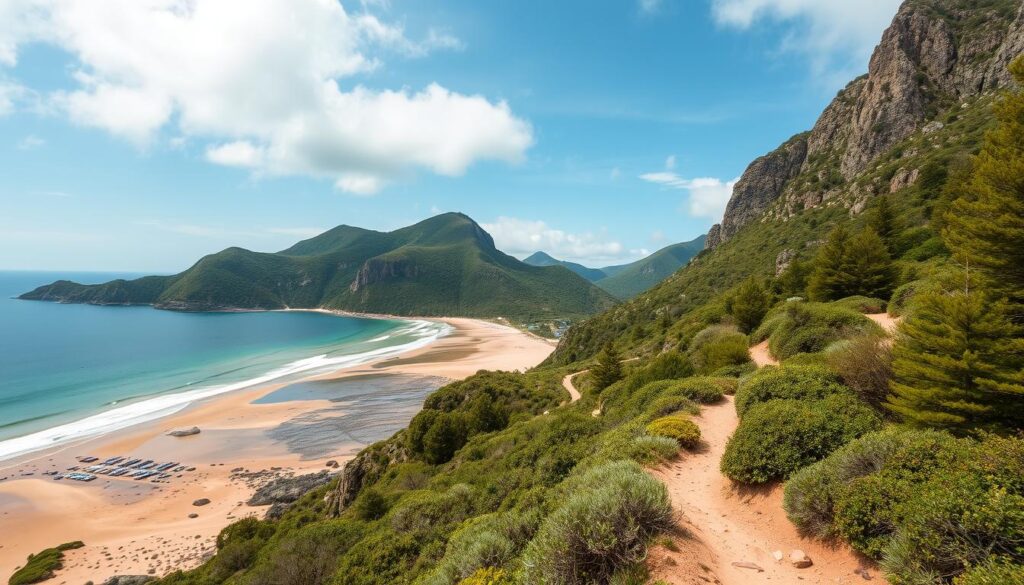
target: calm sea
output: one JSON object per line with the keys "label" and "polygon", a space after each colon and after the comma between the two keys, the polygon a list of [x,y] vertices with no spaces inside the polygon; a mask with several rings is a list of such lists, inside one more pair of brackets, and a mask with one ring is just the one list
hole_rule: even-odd
{"label": "calm sea", "polygon": [[97,435],[171,414],[199,399],[261,383],[294,379],[400,353],[427,344],[448,332],[446,325],[422,321],[363,319],[306,312],[178,313],[143,307],[105,307],[16,300],[17,295],[57,279],[94,283],[139,275],[99,273],[0,272],[0,460],[66,442]]}

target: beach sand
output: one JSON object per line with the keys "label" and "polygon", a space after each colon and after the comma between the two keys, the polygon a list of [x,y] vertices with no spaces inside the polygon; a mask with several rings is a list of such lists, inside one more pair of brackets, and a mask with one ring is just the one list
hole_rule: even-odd
{"label": "beach sand", "polygon": [[[267,433],[283,423],[313,413],[338,416],[338,405],[324,400],[306,400],[261,404],[252,403],[287,384],[272,384],[221,395],[193,405],[176,414],[55,451],[38,453],[0,464],[0,510],[0,576],[5,577],[24,564],[27,555],[64,542],[82,540],[86,547],[66,552],[64,567],[49,583],[82,584],[89,580],[99,584],[114,574],[162,574],[195,566],[214,551],[216,534],[232,521],[251,515],[262,517],[267,508],[245,505],[257,485],[273,476],[317,472],[331,459],[343,464],[364,445],[355,441],[341,441],[327,454],[313,458],[304,457]],[[480,370],[522,370],[537,365],[555,349],[553,343],[498,324],[470,319],[443,319],[454,328],[453,333],[424,348],[389,359],[319,376],[315,380],[337,380],[360,376],[397,374],[454,380],[464,378]],[[162,461],[178,461],[195,469],[158,484],[100,476],[91,483],[53,480],[45,471],[62,471],[76,463],[75,457],[86,453],[101,458],[122,454]],[[167,431],[198,426],[201,434],[180,438],[167,436]],[[394,428],[404,426],[412,412],[395,413]],[[203,498],[211,500],[206,506],[194,506],[193,501]]]}

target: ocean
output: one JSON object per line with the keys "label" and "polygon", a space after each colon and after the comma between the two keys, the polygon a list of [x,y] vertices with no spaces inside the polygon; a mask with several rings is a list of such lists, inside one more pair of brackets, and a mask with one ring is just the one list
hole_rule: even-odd
{"label": "ocean", "polygon": [[89,284],[139,276],[134,274],[92,273],[0,272],[0,460],[102,434],[172,414],[200,399],[270,381],[285,382],[394,355],[426,345],[451,331],[447,325],[428,321],[345,317],[312,312],[179,313],[143,307],[106,307],[16,300],[17,295],[60,278]]}

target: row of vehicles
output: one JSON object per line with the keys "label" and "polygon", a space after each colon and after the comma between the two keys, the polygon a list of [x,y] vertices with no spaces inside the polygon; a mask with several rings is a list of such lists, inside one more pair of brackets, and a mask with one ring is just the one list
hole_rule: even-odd
{"label": "row of vehicles", "polygon": [[138,480],[152,479],[154,481],[168,479],[175,473],[194,470],[194,467],[188,467],[177,462],[170,462],[160,463],[156,461],[122,456],[114,456],[102,461],[97,457],[86,456],[77,458],[81,464],[93,464],[86,467],[75,466],[68,469],[69,473],[54,476],[54,479],[69,479],[79,481],[94,481],[98,475]]}

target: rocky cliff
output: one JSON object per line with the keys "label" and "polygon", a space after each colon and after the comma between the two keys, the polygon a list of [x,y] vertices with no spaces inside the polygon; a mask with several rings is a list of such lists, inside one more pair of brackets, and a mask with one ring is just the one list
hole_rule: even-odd
{"label": "rocky cliff", "polygon": [[912,136],[942,129],[938,119],[954,108],[969,108],[976,100],[1012,83],[1006,65],[1024,51],[1024,14],[1021,0],[907,0],[901,7],[871,57],[867,74],[851,82],[828,106],[809,133],[792,138],[775,151],[752,162],[737,184],[722,221],[710,232],[706,246],[712,248],[733,237],[740,228],[760,218],[784,198],[779,215],[784,218],[798,208],[809,208],[834,200],[852,208],[862,207],[866,197],[891,190],[899,174],[895,187],[905,187],[915,179],[917,169],[908,167],[881,182],[870,183],[862,180],[884,155],[889,155]]}

